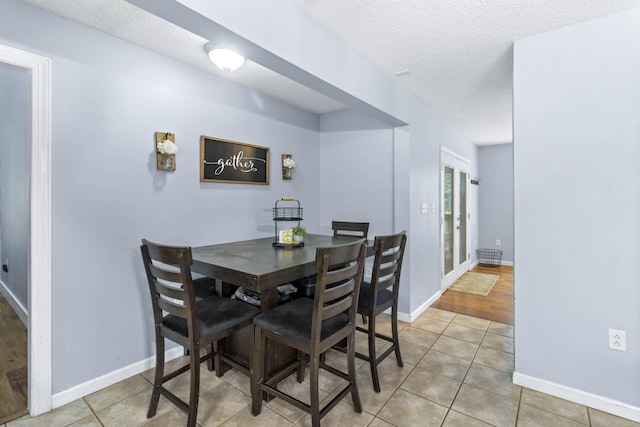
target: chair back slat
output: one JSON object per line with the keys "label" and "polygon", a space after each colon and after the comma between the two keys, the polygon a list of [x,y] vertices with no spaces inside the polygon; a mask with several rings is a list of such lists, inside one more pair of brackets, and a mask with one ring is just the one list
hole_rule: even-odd
{"label": "chair back slat", "polygon": [[157,302],[158,306],[162,311],[184,318],[188,318],[188,311],[185,305],[176,303],[176,302],[166,299],[162,298],[158,298]]}
{"label": "chair back slat", "polygon": [[399,290],[401,267],[407,239],[405,231],[396,234],[384,236],[376,236],[374,242],[375,253],[371,279],[370,307],[376,307],[376,300],[378,292],[384,289],[393,288],[393,292],[396,298]]}
{"label": "chair back slat", "polygon": [[142,239],[141,251],[148,280],[156,327],[161,326],[165,312],[186,319],[190,334],[198,335],[197,320],[195,305],[195,293],[191,276],[190,266],[192,262],[191,249],[187,247],[167,246],[158,244]]}
{"label": "chair back slat", "polygon": [[155,287],[156,291],[163,297],[170,298],[176,300],[184,301],[186,298],[186,294],[184,290],[185,289],[173,287],[176,285],[171,286],[167,284],[163,283],[159,281],[155,281]]}
{"label": "chair back slat", "polygon": [[172,265],[179,265],[183,259],[186,265],[191,265],[192,261],[190,248],[186,247],[165,246],[163,245],[155,244],[146,240],[143,240],[143,246],[146,246],[150,258],[161,263]]}
{"label": "chair back slat", "polygon": [[332,304],[324,306],[322,309],[322,318],[326,320],[346,311],[349,310],[353,302],[354,297],[346,297],[339,300],[334,301]]}
{"label": "chair back slat", "polygon": [[325,301],[334,301],[352,293],[354,288],[355,284],[354,280],[344,280],[334,285],[329,288],[325,288],[325,293],[324,295]]}
{"label": "chair back slat", "polygon": [[182,275],[179,269],[175,269],[169,270],[166,266],[162,266],[154,264],[150,264],[150,269],[152,274],[156,279],[176,283],[182,283],[183,279]]}
{"label": "chair back slat", "polygon": [[332,221],[332,229],[335,237],[340,235],[353,236],[367,238],[369,226],[369,222],[356,222],[336,221]]}
{"label": "chair back slat", "polygon": [[358,297],[363,274],[366,245],[363,239],[349,244],[316,249],[316,265],[318,273],[314,298],[314,307],[312,317],[312,343],[319,343],[322,322],[343,313],[347,313],[348,323],[355,326],[355,319]]}

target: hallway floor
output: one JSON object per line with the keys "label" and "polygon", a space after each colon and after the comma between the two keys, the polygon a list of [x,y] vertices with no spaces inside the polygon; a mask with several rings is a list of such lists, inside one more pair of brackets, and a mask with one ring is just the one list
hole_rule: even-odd
{"label": "hallway floor", "polygon": [[[358,359],[358,383],[364,411],[360,415],[353,411],[349,395],[322,419],[323,427],[338,426],[440,426],[449,427],[496,426],[545,426],[640,427],[639,424],[590,408],[512,384],[513,358],[513,326],[433,308],[429,309],[411,324],[401,322],[401,347],[405,367],[400,369],[390,355],[380,366],[382,392],[377,394],[373,391],[368,365]],[[183,426],[187,416],[162,397],[155,418],[147,419],[146,415],[151,389],[152,369],[36,418],[25,416],[0,427],[37,426]],[[200,426],[310,426],[310,417],[300,410],[276,399],[264,404],[261,415],[253,417],[250,412],[249,386],[247,376],[229,370],[222,379],[203,369],[198,420]],[[286,380],[282,386],[308,402],[308,380],[299,385],[293,376]],[[320,382],[322,399],[329,398],[341,383],[324,372]],[[188,375],[171,380],[178,395],[185,398],[188,391]],[[328,361],[339,364],[344,356],[337,352],[329,355]],[[379,326],[389,330],[389,317],[380,316]],[[365,334],[358,334],[358,346],[366,345]]]}

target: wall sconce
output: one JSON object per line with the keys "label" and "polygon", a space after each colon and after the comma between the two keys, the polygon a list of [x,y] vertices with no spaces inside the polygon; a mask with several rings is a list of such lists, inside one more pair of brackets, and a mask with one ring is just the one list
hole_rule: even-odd
{"label": "wall sconce", "polygon": [[292,158],[292,154],[282,154],[282,176],[283,180],[291,180],[292,178],[292,172],[295,167],[295,162]]}
{"label": "wall sconce", "polygon": [[175,153],[179,150],[175,142],[175,137],[173,133],[160,132],[156,132],[155,135],[157,162],[157,170],[172,171],[176,170]]}
{"label": "wall sconce", "polygon": [[204,49],[213,63],[219,68],[227,74],[237,69],[243,65],[245,61],[245,58],[232,50],[223,48],[216,47],[213,43],[210,42],[204,45]]}

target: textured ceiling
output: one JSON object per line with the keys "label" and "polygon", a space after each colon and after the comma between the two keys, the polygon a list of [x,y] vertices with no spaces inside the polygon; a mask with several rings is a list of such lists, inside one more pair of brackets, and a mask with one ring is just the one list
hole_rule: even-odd
{"label": "textured ceiling", "polygon": [[[349,0],[292,0],[294,4],[431,107],[478,145],[512,142],[512,48],[514,40],[639,6],[639,0]],[[205,40],[121,0],[22,0],[68,18],[253,88],[315,113],[323,113],[344,108],[340,103],[249,61],[245,66],[226,76],[209,62],[202,50]],[[405,71],[409,72],[400,77],[395,74]]]}
{"label": "textured ceiling", "polygon": [[[366,58],[445,117],[456,127],[477,144],[488,144],[512,141],[512,96],[513,40],[599,17],[640,5],[638,0],[383,0],[293,0],[299,7],[333,33],[344,40]],[[395,78],[395,73],[407,70],[411,74]]]}

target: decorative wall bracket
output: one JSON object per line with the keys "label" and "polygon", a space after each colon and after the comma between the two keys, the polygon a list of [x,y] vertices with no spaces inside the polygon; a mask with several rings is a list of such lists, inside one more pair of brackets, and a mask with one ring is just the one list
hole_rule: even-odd
{"label": "decorative wall bracket", "polygon": [[157,158],[157,170],[172,171],[176,170],[175,152],[177,151],[177,147],[173,147],[172,153],[167,152],[163,153],[164,149],[160,148],[165,141],[169,141],[175,145],[175,135],[171,133],[163,132],[155,132],[155,143]]}

